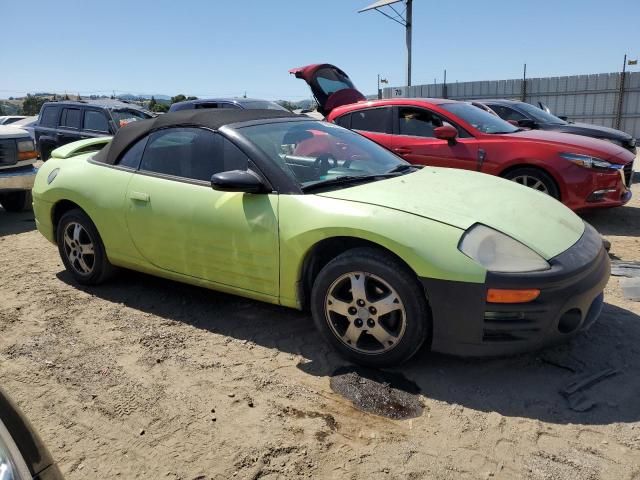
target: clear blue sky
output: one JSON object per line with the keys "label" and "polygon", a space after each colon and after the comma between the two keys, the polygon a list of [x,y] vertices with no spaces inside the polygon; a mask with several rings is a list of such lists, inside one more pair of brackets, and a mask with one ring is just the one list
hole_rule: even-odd
{"label": "clear blue sky", "polygon": [[[356,13],[374,0],[107,0],[36,0],[22,1],[0,0],[2,42],[0,46],[0,98],[38,91],[81,93],[142,93],[174,95],[178,93],[201,96],[239,96],[245,92],[252,97],[298,100],[309,97],[307,85],[289,75],[287,69],[311,63],[332,62],[346,71],[365,94],[375,93],[377,73],[387,76],[391,85],[404,85],[404,28],[376,12]],[[523,62],[528,64],[528,77],[619,71],[624,53],[640,57],[640,0],[536,0],[448,1],[414,0],[414,84],[441,81],[445,67],[449,81],[485,80],[521,77]]]}

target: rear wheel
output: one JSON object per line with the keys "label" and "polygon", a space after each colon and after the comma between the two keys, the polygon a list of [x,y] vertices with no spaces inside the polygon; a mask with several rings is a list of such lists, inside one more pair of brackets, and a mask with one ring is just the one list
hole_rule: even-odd
{"label": "rear wheel", "polygon": [[0,203],[5,210],[11,212],[17,212],[25,210],[29,208],[31,201],[31,196],[29,191],[19,191],[17,192],[12,192],[8,193],[0,194]]}
{"label": "rear wheel", "polygon": [[518,168],[507,173],[504,178],[549,195],[557,199],[560,197],[558,188],[552,178],[544,171],[534,168]]}
{"label": "rear wheel", "polygon": [[63,215],[58,223],[56,235],[59,253],[67,270],[79,284],[94,285],[101,283],[113,273],[114,268],[107,259],[105,250],[100,236],[95,226],[91,220],[82,210],[76,209],[69,211]]}
{"label": "rear wheel", "polygon": [[311,297],[311,309],[316,326],[328,342],[349,360],[368,366],[386,367],[402,363],[415,354],[427,338],[431,329],[431,320],[424,292],[413,273],[391,256],[382,251],[371,248],[358,248],[343,253],[330,262],[320,271],[313,285]]}

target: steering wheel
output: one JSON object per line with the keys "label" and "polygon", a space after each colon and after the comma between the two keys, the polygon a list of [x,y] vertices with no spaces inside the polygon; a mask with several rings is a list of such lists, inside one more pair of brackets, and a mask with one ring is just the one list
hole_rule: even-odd
{"label": "steering wheel", "polygon": [[[318,156],[315,161],[314,164],[315,169],[317,170],[319,175],[325,175],[330,168],[336,168],[338,164],[337,160],[330,154],[325,153]],[[333,167],[331,166],[330,162],[333,162]]]}

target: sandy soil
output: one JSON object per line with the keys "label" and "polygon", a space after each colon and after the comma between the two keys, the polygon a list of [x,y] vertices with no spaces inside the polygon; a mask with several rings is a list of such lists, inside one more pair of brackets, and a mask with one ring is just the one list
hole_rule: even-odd
{"label": "sandy soil", "polygon": [[[408,420],[392,420],[356,410],[349,401],[330,390],[332,371],[345,364],[319,340],[306,314],[129,272],[100,288],[78,288],[65,273],[56,250],[35,231],[31,214],[0,213],[0,385],[17,401],[42,436],[68,479],[100,478],[261,479],[300,478],[379,479],[400,478],[593,479],[640,480],[640,303],[625,301],[614,277],[607,288],[605,312],[598,323],[571,343],[529,355],[494,360],[463,360],[424,352],[400,370],[421,389],[422,416]],[[612,255],[625,260],[640,260],[640,187],[634,186],[636,198],[629,206],[584,217],[612,241]],[[559,393],[576,380],[613,368],[613,375],[568,398]]]}

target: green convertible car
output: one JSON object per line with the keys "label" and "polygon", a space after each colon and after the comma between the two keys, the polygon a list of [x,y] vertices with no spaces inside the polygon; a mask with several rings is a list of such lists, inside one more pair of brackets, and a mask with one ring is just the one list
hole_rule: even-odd
{"label": "green convertible car", "polygon": [[353,361],[372,366],[387,366],[407,360],[425,343],[437,351],[465,355],[491,355],[521,352],[566,338],[590,325],[601,314],[604,287],[609,277],[609,261],[600,235],[562,204],[548,196],[500,178],[469,171],[413,166],[371,141],[343,127],[279,111],[247,110],[197,110],[172,113],[125,126],[113,138],[79,141],[57,149],[39,170],[32,193],[38,230],[57,246],[66,268],[79,284],[99,284],[118,266],[284,306],[311,310],[317,328],[336,349]]}

